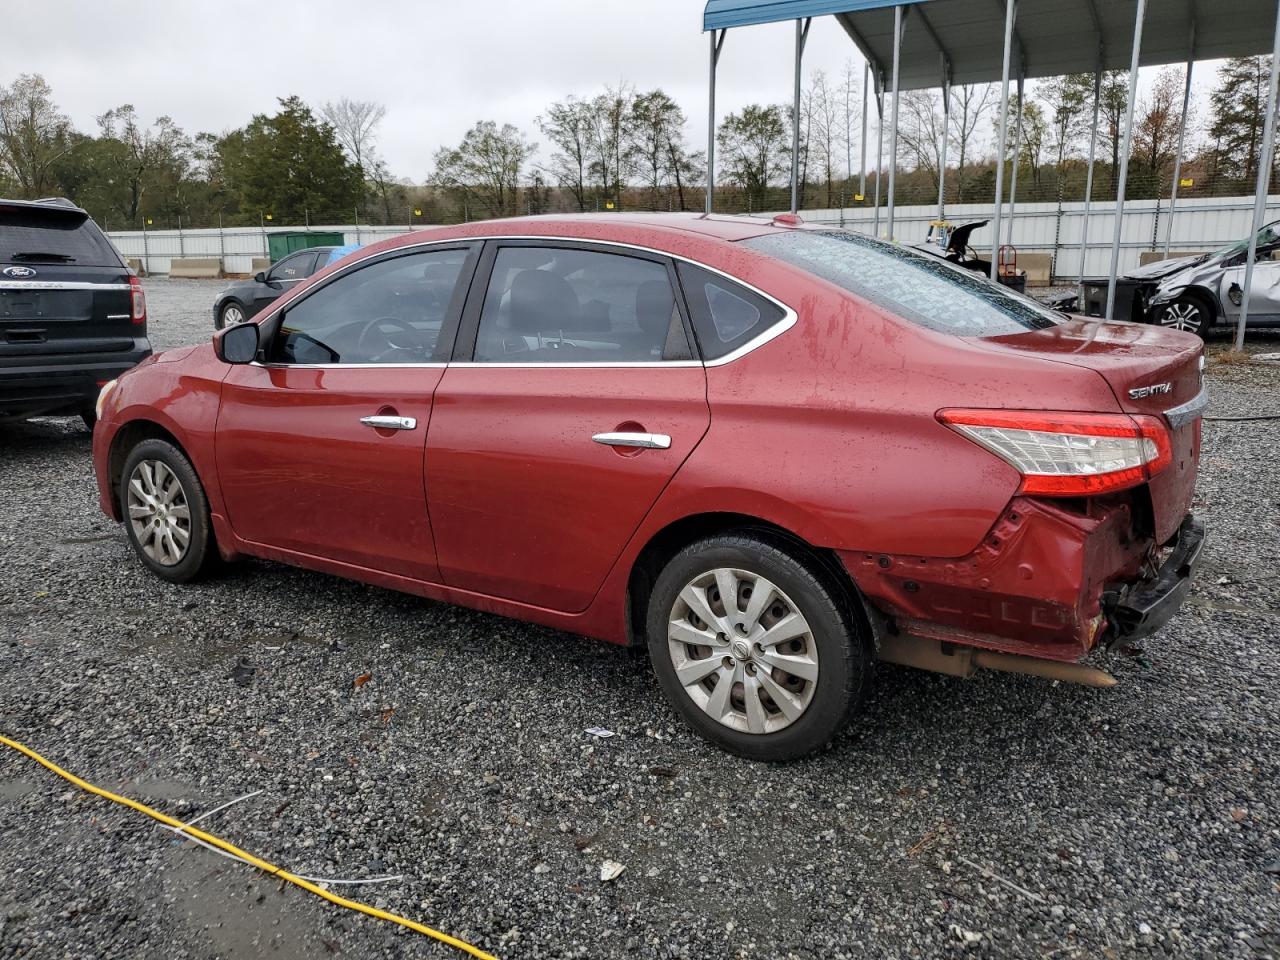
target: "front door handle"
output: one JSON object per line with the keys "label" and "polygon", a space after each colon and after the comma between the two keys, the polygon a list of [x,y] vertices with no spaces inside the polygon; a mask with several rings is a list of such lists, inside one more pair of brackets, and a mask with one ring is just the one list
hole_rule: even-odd
{"label": "front door handle", "polygon": [[377,429],[402,430],[412,430],[416,428],[416,418],[391,415],[372,415],[363,417],[360,422],[365,425]]}
{"label": "front door handle", "polygon": [[591,436],[594,442],[613,447],[631,447],[649,449],[668,449],[671,445],[671,439],[669,435],[638,432],[604,432]]}

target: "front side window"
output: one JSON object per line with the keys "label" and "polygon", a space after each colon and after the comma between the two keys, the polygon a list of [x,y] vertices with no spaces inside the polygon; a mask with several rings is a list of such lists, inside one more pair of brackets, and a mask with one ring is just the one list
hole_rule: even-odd
{"label": "front side window", "polygon": [[1058,318],[1052,311],[1028,297],[1021,296],[977,274],[931,256],[845,231],[806,231],[777,232],[741,241],[747,246],[798,267],[914,323],[939,332],[978,337],[1007,335],[1053,326]]}
{"label": "front side window", "polygon": [[474,357],[477,362],[545,363],[584,362],[619,363],[688,359],[692,356],[665,264],[632,256],[553,246],[502,247],[496,255],[481,314]]}
{"label": "front side window", "polygon": [[342,275],[286,309],[269,355],[272,362],[289,364],[416,363],[435,361],[441,331],[460,275],[469,253],[464,249],[419,252],[376,262]]}

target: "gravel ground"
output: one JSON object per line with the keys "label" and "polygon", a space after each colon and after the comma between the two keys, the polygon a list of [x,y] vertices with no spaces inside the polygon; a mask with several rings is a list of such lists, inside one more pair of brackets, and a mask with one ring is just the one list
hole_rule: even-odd
{"label": "gravel ground", "polygon": [[[864,715],[824,755],[781,767],[735,760],[694,737],[665,705],[641,653],[277,565],[249,561],[200,586],[173,587],[143,572],[119,528],[98,514],[86,433],[76,420],[0,425],[0,729],[92,781],[188,818],[249,791],[263,791],[203,824],[234,843],[305,874],[342,878],[402,874],[403,880],[347,891],[470,940],[506,958],[1280,957],[1280,578],[1280,471],[1273,423],[1208,423],[1197,508],[1211,528],[1204,570],[1184,611],[1138,655],[1110,661],[1121,685],[1106,692],[993,673],[965,681],[883,666]],[[341,910],[178,839],[139,815],[78,791],[10,751],[0,752],[0,957],[447,957],[453,952],[417,935]],[[215,283],[147,281],[157,349],[204,339]],[[1208,366],[1215,415],[1280,410],[1280,367],[1215,360]],[[598,879],[606,858],[627,867],[613,883]],[[1252,349],[1280,351],[1280,335],[1257,335]],[[601,741],[583,732],[597,724],[617,733]]]}

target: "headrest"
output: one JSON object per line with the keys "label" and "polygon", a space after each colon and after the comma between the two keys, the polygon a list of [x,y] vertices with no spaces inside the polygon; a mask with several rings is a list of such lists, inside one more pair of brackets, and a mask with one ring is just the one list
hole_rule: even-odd
{"label": "headrest", "polygon": [[512,329],[521,333],[535,333],[575,328],[579,316],[580,306],[576,293],[562,277],[544,270],[528,269],[517,274],[510,288],[510,324]]}

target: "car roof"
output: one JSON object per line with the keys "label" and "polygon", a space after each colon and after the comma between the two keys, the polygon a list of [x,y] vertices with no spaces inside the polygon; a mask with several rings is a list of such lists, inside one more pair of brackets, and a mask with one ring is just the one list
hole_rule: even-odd
{"label": "car roof", "polygon": [[795,228],[789,225],[781,226],[768,219],[758,217],[689,213],[655,213],[604,213],[558,214],[492,219],[444,227],[427,228],[428,231],[452,232],[460,236],[499,236],[516,234],[580,236],[584,238],[603,238],[611,231],[659,230],[693,234],[732,242]]}
{"label": "car roof", "polygon": [[59,197],[51,197],[34,200],[25,200],[0,198],[0,209],[32,211],[38,211],[48,213],[52,215],[69,215],[87,219],[88,213],[68,199]]}

